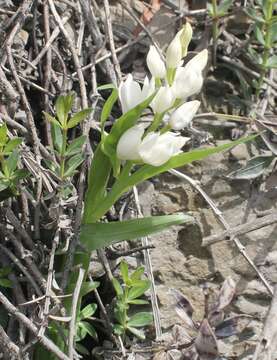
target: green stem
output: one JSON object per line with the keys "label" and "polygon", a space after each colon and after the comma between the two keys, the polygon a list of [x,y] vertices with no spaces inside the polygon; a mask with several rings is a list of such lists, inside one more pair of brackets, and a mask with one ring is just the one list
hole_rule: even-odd
{"label": "green stem", "polygon": [[167,71],[167,80],[169,85],[171,86],[173,83],[175,77],[176,71],[176,69],[174,68],[169,68]]}
{"label": "green stem", "polygon": [[213,66],[216,66],[216,60],[217,44],[218,28],[218,24],[217,7],[217,0],[212,0],[213,16],[212,34],[213,38]]}
{"label": "green stem", "polygon": [[0,159],[1,169],[4,175],[7,176],[9,175],[7,169],[7,167],[5,161],[4,155],[2,154],[2,150],[0,153]]}
{"label": "green stem", "polygon": [[273,0],[268,0],[267,2],[267,6],[265,20],[265,29],[264,27],[265,33],[265,42],[263,56],[262,63],[261,67],[262,67],[260,79],[259,79],[256,91],[256,95],[257,99],[258,99],[264,80],[265,77],[267,73],[267,65],[270,54],[271,46],[271,22],[273,14]]}
{"label": "green stem", "polygon": [[60,162],[61,160],[60,169],[60,177],[62,181],[64,180],[65,166],[66,155],[65,157],[67,142],[67,129],[62,129],[62,147],[60,155]]}
{"label": "green stem", "polygon": [[164,114],[165,113],[156,113],[154,116],[153,122],[152,123],[145,133],[144,137],[151,132],[156,131],[159,126],[163,118]]}

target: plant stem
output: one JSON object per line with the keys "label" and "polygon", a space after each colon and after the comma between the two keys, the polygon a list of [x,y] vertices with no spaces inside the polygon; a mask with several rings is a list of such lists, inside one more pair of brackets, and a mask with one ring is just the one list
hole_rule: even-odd
{"label": "plant stem", "polygon": [[65,166],[65,162],[66,158],[65,153],[66,153],[67,137],[67,129],[62,129],[62,147],[60,155],[61,164],[60,165],[60,177],[62,181],[64,180]]}
{"label": "plant stem", "polygon": [[264,79],[267,73],[267,65],[270,54],[271,46],[271,37],[272,39],[271,32],[271,26],[272,26],[271,22],[273,14],[273,0],[267,0],[267,5],[265,17],[265,23],[264,27],[265,35],[265,43],[264,47],[263,58],[261,67],[262,67],[260,79],[259,79],[256,91],[256,96],[258,99],[260,92],[260,91],[264,81]]}
{"label": "plant stem", "polygon": [[213,38],[213,65],[215,68],[216,64],[216,60],[217,44],[218,28],[218,24],[217,7],[217,0],[212,0],[213,16],[212,34]]}
{"label": "plant stem", "polygon": [[155,129],[156,131],[161,122],[164,115],[164,113],[156,113],[154,116],[153,122],[152,123],[145,133],[144,137],[151,132],[155,131]]}

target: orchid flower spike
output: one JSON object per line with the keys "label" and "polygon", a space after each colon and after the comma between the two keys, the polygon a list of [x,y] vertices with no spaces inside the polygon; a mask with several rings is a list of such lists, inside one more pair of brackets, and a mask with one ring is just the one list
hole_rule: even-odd
{"label": "orchid flower spike", "polygon": [[155,47],[156,46],[151,45],[148,53],[146,59],[147,65],[150,72],[154,78],[158,78],[161,79],[165,78],[166,74],[166,68],[164,63],[160,55]]}

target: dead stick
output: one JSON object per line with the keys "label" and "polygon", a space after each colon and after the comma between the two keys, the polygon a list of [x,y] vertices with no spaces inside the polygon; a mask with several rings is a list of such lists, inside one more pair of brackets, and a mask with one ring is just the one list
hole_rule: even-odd
{"label": "dead stick", "polygon": [[[186,181],[198,191],[209,205],[213,211],[217,218],[226,230],[230,230],[230,226],[225,219],[221,211],[214,202],[202,188],[199,183],[195,181],[186,175],[173,169],[168,172]],[[264,276],[259,270],[253,261],[248,255],[245,248],[237,237],[233,236],[231,240],[235,245],[241,254],[256,273],[270,294],[273,295],[273,290],[272,288]]]}
{"label": "dead stick", "polygon": [[277,334],[277,286],[275,286],[274,291],[274,295],[269,309],[266,318],[262,335],[254,353],[253,360],[275,360],[276,358],[277,342],[276,344]]}
{"label": "dead stick", "polygon": [[276,222],[277,222],[277,213],[273,213],[268,215],[261,218],[258,218],[252,221],[250,221],[244,224],[236,226],[236,227],[228,229],[218,234],[212,235],[204,238],[202,244],[205,247],[210,245],[221,241],[228,240],[234,236],[244,235],[245,234],[256,230],[272,224]]}
{"label": "dead stick", "polygon": [[[17,320],[23,324],[33,333],[35,337],[38,337],[38,327],[27,317],[21,312],[6,298],[2,292],[0,292],[0,302],[7,311],[9,313],[14,316]],[[39,337],[39,342],[48,350],[52,353],[57,356],[58,359],[63,360],[70,360],[70,358],[61,351],[51,340],[44,336],[43,335],[40,339]]]}

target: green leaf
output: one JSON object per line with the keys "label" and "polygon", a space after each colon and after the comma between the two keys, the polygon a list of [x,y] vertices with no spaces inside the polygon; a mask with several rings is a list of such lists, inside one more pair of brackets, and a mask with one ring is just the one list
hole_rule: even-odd
{"label": "green leaf", "polygon": [[276,22],[272,24],[271,27],[271,33],[270,31],[271,37],[271,43],[274,44],[277,40],[277,22]]}
{"label": "green leaf", "polygon": [[[91,292],[95,289],[100,285],[100,283],[95,281],[86,281],[88,282],[83,282],[81,287],[80,296],[81,297],[86,295]],[[76,283],[71,283],[68,287],[68,292],[70,293],[74,291]]]}
{"label": "green leaf", "polygon": [[266,63],[266,67],[271,68],[277,68],[277,55],[272,55],[268,60],[267,65]]}
{"label": "green leaf", "polygon": [[74,98],[74,94],[72,93],[70,94],[69,94],[63,97],[64,105],[64,110],[65,114],[66,114],[69,115],[67,114],[71,111],[73,104]]}
{"label": "green leaf", "polygon": [[4,146],[6,143],[8,139],[7,132],[8,131],[6,123],[4,123],[4,124],[0,126],[0,146]]}
{"label": "green leaf", "polygon": [[136,239],[157,232],[161,231],[173,225],[176,225],[188,222],[194,222],[194,219],[190,216],[183,214],[173,214],[175,215],[156,216],[130,220],[105,223],[101,223],[83,224],[81,227],[81,233],[80,238],[83,245],[90,251],[92,251],[112,244],[119,241]]}
{"label": "green leaf", "polygon": [[76,126],[82,121],[91,113],[92,109],[93,108],[86,108],[88,109],[84,109],[77,113],[68,121],[67,126],[68,129]]}
{"label": "green leaf", "polygon": [[98,87],[97,86],[97,90],[104,90],[115,89],[115,85],[113,83],[109,83],[107,84],[102,85]]}
{"label": "green leaf", "polygon": [[93,303],[91,304],[89,304],[81,310],[79,317],[80,321],[81,320],[91,317],[95,312],[97,308],[97,304]]}
{"label": "green leaf", "polygon": [[14,150],[9,156],[6,161],[6,165],[10,175],[13,173],[17,166],[17,165],[19,158],[19,154],[17,150]]}
{"label": "green leaf", "polygon": [[274,156],[258,156],[249,160],[245,166],[229,174],[228,177],[232,179],[242,179],[251,180],[261,176],[268,167],[272,161],[277,157]]}
{"label": "green leaf", "polygon": [[0,286],[7,288],[11,288],[12,286],[12,282],[8,279],[6,279],[0,278]]}
{"label": "green leaf", "polygon": [[87,223],[91,222],[91,219],[99,203],[102,203],[105,195],[106,195],[106,189],[108,181],[110,176],[111,168],[111,164],[109,159],[103,152],[99,144],[94,154],[89,173],[88,187],[85,198],[83,222]]}
{"label": "green leaf", "polygon": [[140,312],[138,313],[137,313],[128,320],[128,325],[127,323],[128,328],[133,327],[142,327],[147,326],[153,323],[153,317],[152,313],[148,312]]}
{"label": "green leaf", "polygon": [[127,284],[129,279],[128,272],[128,266],[127,262],[123,260],[122,262],[121,260],[120,266],[120,270],[122,278],[125,284]]}
{"label": "green leaf", "polygon": [[138,105],[134,108],[124,114],[118,119],[117,119],[112,128],[110,133],[103,139],[102,143],[102,149],[105,154],[109,157],[112,163],[115,178],[118,174],[118,167],[119,161],[116,155],[116,150],[117,144],[122,134],[130,128],[135,125],[141,114],[144,109],[148,107],[152,100],[155,94],[153,94],[144,101]]}
{"label": "green leaf", "polygon": [[100,124],[101,122],[101,127],[102,131],[104,130],[104,126],[106,121],[110,115],[111,112],[114,104],[117,100],[118,96],[118,90],[114,88],[111,94],[106,101],[103,107],[101,115],[101,119]]}
{"label": "green leaf", "polygon": [[117,296],[119,296],[123,295],[123,289],[120,284],[118,280],[115,278],[113,278],[112,281],[113,286],[116,292]]}
{"label": "green leaf", "polygon": [[249,17],[257,22],[262,23],[263,23],[266,21],[262,18],[264,17],[259,16],[257,11],[253,8],[244,8],[244,11]]}
{"label": "green leaf", "polygon": [[4,277],[10,274],[10,273],[12,269],[10,266],[6,266],[0,269],[0,277]]}
{"label": "green leaf", "polygon": [[257,40],[260,44],[265,45],[265,41],[263,33],[261,28],[257,23],[254,28],[254,33]]}
{"label": "green leaf", "polygon": [[73,102],[73,96],[71,93],[70,95],[64,96],[59,96],[55,104],[55,107],[58,119],[63,128],[67,128],[66,127],[68,116],[68,114],[71,109]]}
{"label": "green leaf", "polygon": [[81,154],[77,154],[70,158],[66,163],[66,169],[64,175],[66,177],[68,177],[74,175],[75,171],[80,165],[84,160],[84,156],[81,152]]}
{"label": "green leaf", "polygon": [[212,4],[207,2],[207,10],[210,16],[214,17],[215,13],[214,15],[214,12]]}
{"label": "green leaf", "polygon": [[21,144],[23,139],[18,137],[16,137],[8,141],[6,145],[4,150],[4,154],[8,154],[13,151],[16,147]]}
{"label": "green leaf", "polygon": [[128,304],[140,305],[144,305],[149,304],[149,301],[141,299],[136,299],[132,300],[128,300]]}
{"label": "green leaf", "polygon": [[84,282],[82,285],[80,293],[80,296],[84,296],[86,295],[98,287],[99,287],[100,283],[96,281],[90,281],[88,282]]}
{"label": "green leaf", "polygon": [[51,131],[52,138],[54,145],[55,148],[58,152],[60,154],[62,150],[62,144],[63,140],[62,139],[62,132],[60,126],[55,125],[57,124],[52,124]]}
{"label": "green leaf", "polygon": [[87,137],[84,135],[81,136],[73,140],[67,147],[65,154],[67,156],[71,156],[82,151],[82,147],[86,141]]}
{"label": "green leaf", "polygon": [[86,347],[81,344],[77,343],[76,345],[75,343],[75,347],[77,351],[77,352],[83,355],[89,356],[90,354],[90,353],[86,348]]}
{"label": "green leaf", "polygon": [[145,266],[141,266],[139,267],[130,275],[130,279],[133,281],[139,280],[144,273],[145,268],[143,267]]}
{"label": "green leaf", "polygon": [[113,326],[113,330],[115,334],[120,336],[121,335],[124,333],[124,329],[123,326],[119,325],[120,324],[116,324]]}
{"label": "green leaf", "polygon": [[13,179],[17,181],[21,180],[25,178],[30,174],[28,170],[24,169],[18,169],[14,171],[13,175]]}
{"label": "green leaf", "polygon": [[222,16],[226,15],[233,2],[233,0],[222,0],[218,6],[217,9],[217,14],[218,16]]}
{"label": "green leaf", "polygon": [[61,124],[60,123],[57,119],[53,117],[49,114],[47,112],[43,112],[43,113],[45,116],[46,120],[55,125],[59,127],[60,128],[61,128]]}
{"label": "green leaf", "polygon": [[132,333],[137,337],[142,340],[146,339],[145,338],[145,335],[143,330],[140,330],[133,327],[129,327],[128,325],[128,330]]}
{"label": "green leaf", "polygon": [[89,323],[85,321],[81,321],[79,324],[79,325],[84,331],[84,332],[92,337],[97,340],[98,338],[97,333],[93,326]]}
{"label": "green leaf", "polygon": [[128,302],[138,298],[144,294],[150,287],[151,286],[151,282],[149,280],[145,280],[142,282],[144,283],[139,286],[135,286],[130,289],[128,293]]}

